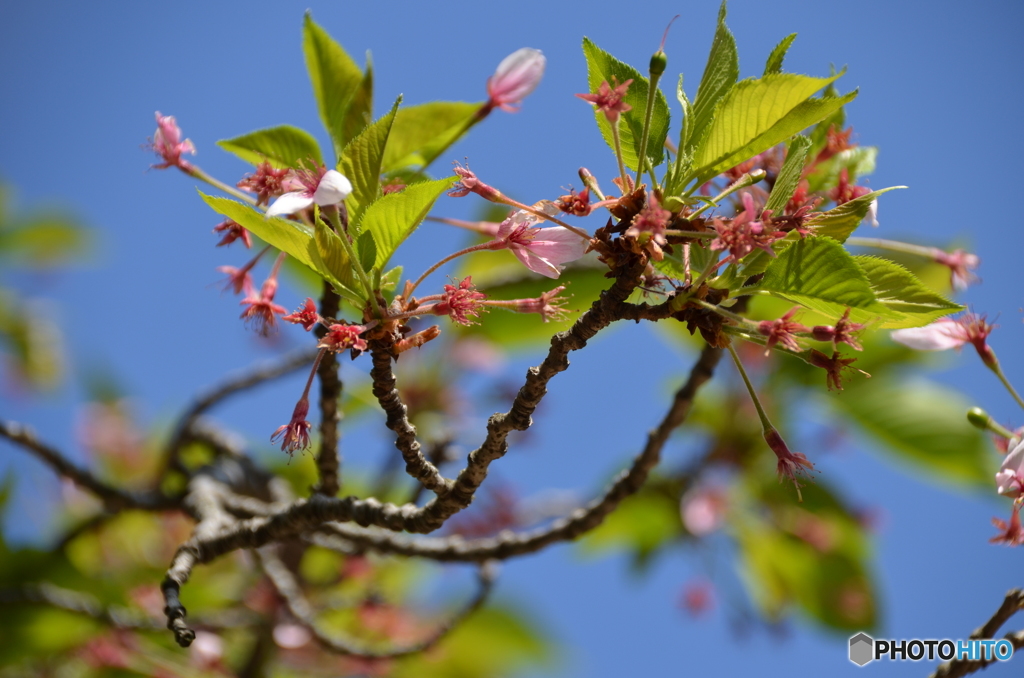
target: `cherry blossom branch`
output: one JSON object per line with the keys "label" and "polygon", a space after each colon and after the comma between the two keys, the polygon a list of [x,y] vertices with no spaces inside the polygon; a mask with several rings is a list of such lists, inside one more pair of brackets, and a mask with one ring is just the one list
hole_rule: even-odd
{"label": "cherry blossom branch", "polygon": [[504,533],[495,537],[467,540],[457,536],[442,538],[409,538],[384,531],[331,523],[319,527],[317,533],[309,537],[314,544],[350,553],[354,546],[400,555],[421,557],[450,562],[463,561],[477,562],[492,559],[500,560],[536,552],[553,543],[576,539],[601,524],[606,516],[616,509],[622,500],[638,491],[660,459],[660,452],[671,433],[683,423],[691,408],[699,388],[711,378],[721,356],[722,350],[706,346],[692,368],[685,384],[676,392],[671,406],[657,427],[649,433],[646,445],[629,468],[618,475],[601,496],[547,527],[520,533]]}
{"label": "cherry blossom branch", "polygon": [[469,602],[449,619],[441,624],[427,637],[416,643],[398,646],[382,651],[375,651],[351,639],[342,638],[327,632],[317,623],[315,613],[292,573],[269,547],[255,551],[261,567],[293,616],[309,630],[324,648],[340,654],[369,659],[395,658],[424,651],[433,646],[455,627],[483,604],[492,589],[497,572],[496,564],[488,563],[480,568],[478,578],[479,585],[477,592]]}
{"label": "cherry blossom branch", "polygon": [[0,436],[31,453],[49,466],[59,475],[71,480],[80,487],[91,492],[102,500],[107,511],[114,512],[127,508],[134,508],[146,510],[158,510],[172,508],[177,505],[177,500],[155,491],[137,492],[123,490],[112,486],[98,479],[89,471],[79,467],[67,459],[57,450],[38,440],[31,429],[16,422],[0,421]]}
{"label": "cherry blossom branch", "polygon": [[290,354],[279,360],[250,368],[232,377],[202,394],[184,411],[175,424],[174,431],[166,449],[163,470],[157,477],[162,480],[168,469],[179,467],[178,455],[191,434],[190,431],[199,417],[214,406],[232,395],[284,376],[313,362],[318,350],[303,349]]}
{"label": "cherry blossom branch", "polygon": [[395,444],[406,463],[406,470],[409,475],[417,480],[427,489],[439,495],[446,493],[451,489],[452,481],[444,477],[433,463],[424,456],[419,442],[416,436],[416,429],[408,420],[408,408],[402,401],[396,385],[396,379],[391,367],[392,357],[388,350],[376,342],[371,342],[370,349],[373,366],[370,373],[372,380],[372,391],[380,406],[387,416],[386,426],[396,434]]}
{"label": "cherry blossom branch", "polygon": [[[335,496],[339,490],[340,455],[339,450],[339,426],[341,415],[338,407],[343,387],[339,373],[339,366],[336,354],[332,351],[326,351],[321,358],[317,371],[320,388],[318,405],[320,410],[320,433],[319,450],[316,461],[320,482],[314,491],[330,496]],[[334,290],[331,284],[325,281],[320,301],[320,316],[328,318],[337,317],[340,309],[340,298]],[[327,333],[325,328],[318,326],[318,336]],[[346,238],[343,232],[339,237]]]}
{"label": "cherry blossom branch", "polygon": [[[1000,628],[1017,612],[1024,609],[1024,589],[1013,589],[1007,593],[1000,607],[987,622],[977,629],[970,635],[970,639],[992,639]],[[939,666],[930,678],[957,678],[977,671],[995,662],[994,658],[977,660],[957,659],[945,663]],[[1012,643],[1015,650],[1024,649],[1024,630],[1008,633],[1003,637]]]}

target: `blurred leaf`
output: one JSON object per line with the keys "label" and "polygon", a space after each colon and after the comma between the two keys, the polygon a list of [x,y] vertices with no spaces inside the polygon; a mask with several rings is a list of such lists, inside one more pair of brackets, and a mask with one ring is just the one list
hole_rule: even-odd
{"label": "blurred leaf", "polygon": [[34,216],[14,221],[5,221],[0,213],[0,260],[4,267],[29,267],[50,268],[67,263],[70,259],[82,256],[88,248],[91,240],[89,232],[76,223],[71,217],[55,214]]}
{"label": "blurred leaf", "polygon": [[798,186],[805,166],[811,141],[806,136],[796,136],[789,145],[786,158],[776,180],[764,209],[770,210],[775,214],[780,214],[785,208]]}
{"label": "blurred leaf", "polygon": [[706,66],[693,103],[692,120],[688,122],[688,129],[685,150],[692,154],[704,139],[719,104],[724,97],[735,84],[739,73],[738,57],[735,39],[725,24],[726,12],[726,4],[723,0],[719,11],[716,30]]}
{"label": "blurred leaf", "polygon": [[641,570],[647,565],[655,552],[682,533],[682,527],[678,503],[668,496],[645,488],[638,493],[625,499],[614,512],[609,515],[599,527],[587,534],[580,544],[580,550],[586,555],[594,555],[610,551],[626,551],[632,556],[634,567]]}
{"label": "blurred leaf", "polygon": [[340,170],[352,183],[353,191],[345,203],[350,215],[350,223],[358,225],[363,210],[381,195],[380,187],[381,163],[395,116],[401,101],[400,96],[386,115],[367,127],[346,146],[340,162]]}
{"label": "blurred leaf", "polygon": [[871,204],[877,197],[891,190],[907,188],[904,186],[896,186],[875,191],[845,203],[817,216],[813,217],[805,222],[805,227],[814,228],[817,235],[829,237],[843,243],[847,238],[861,223],[868,212]]}
{"label": "blurred leaf", "polygon": [[402,659],[397,662],[391,675],[395,678],[486,678],[515,675],[531,668],[535,670],[549,663],[553,652],[549,641],[534,624],[512,609],[489,606],[476,612],[429,653]]}
{"label": "blurred leaf", "polygon": [[885,321],[880,327],[889,328],[902,328],[923,326],[942,316],[963,310],[964,307],[950,301],[929,289],[912,273],[899,264],[882,258],[867,256],[856,256],[852,258],[866,275],[878,301],[888,308],[901,314],[901,319]]}
{"label": "blurred leaf", "polygon": [[[590,92],[597,92],[602,82],[607,82],[611,88],[632,78],[623,102],[632,106],[632,110],[622,113],[618,125],[623,159],[626,166],[633,170],[638,170],[640,146],[650,85],[648,80],[638,71],[598,47],[587,38],[583,39],[583,48],[588,66],[588,83]],[[670,121],[670,116],[667,101],[659,89],[656,94],[646,153],[653,168],[661,163],[664,157],[663,148]],[[614,150],[611,126],[603,112],[594,109],[595,119],[606,143]]]}
{"label": "blurred leaf", "polygon": [[915,471],[922,471],[926,476],[952,484],[980,489],[992,490],[994,473],[992,452],[985,435],[967,423],[965,413],[971,404],[958,392],[936,383],[920,379],[877,378],[856,382],[835,397],[827,398],[827,402],[839,413],[844,415],[881,443],[877,450],[908,465]]}
{"label": "blurred leaf", "polygon": [[848,180],[852,183],[858,177],[870,175],[875,169],[878,151],[877,147],[866,146],[859,146],[841,151],[830,158],[818,164],[807,177],[810,192],[824,191],[837,185],[841,170],[845,168],[848,172]]}
{"label": "blurred leaf", "polygon": [[15,369],[14,378],[37,388],[51,388],[58,383],[64,371],[62,340],[59,330],[52,320],[52,313],[37,302],[24,302],[8,291],[0,287],[0,346],[9,357],[9,365]]}
{"label": "blurred leaf", "polygon": [[[255,164],[267,161],[276,168],[297,168],[303,165],[312,169],[320,167],[324,164],[320,149],[314,137],[304,130],[288,125],[259,130],[231,139],[218,141],[217,145],[245,161]],[[314,167],[309,167],[310,163],[314,163]]]}
{"label": "blurred leaf", "polygon": [[784,60],[788,50],[797,36],[797,34],[793,33],[784,38],[772,51],[767,60],[763,75],[768,75],[776,73],[781,73]]}
{"label": "blurred leaf", "polygon": [[441,149],[448,147],[470,127],[481,104],[460,102],[432,102],[401,109],[397,112],[382,163],[382,171],[388,172],[409,166],[428,166]]}
{"label": "blurred leaf", "polygon": [[711,178],[745,160],[766,150],[819,121],[855,97],[856,91],[837,99],[830,98],[810,99],[811,95],[833,81],[837,76],[830,78],[816,78],[793,74],[774,74],[755,80],[745,80],[732,87],[722,100],[709,127],[706,138],[695,151],[695,173],[699,179]]}
{"label": "blurred leaf", "polygon": [[333,141],[336,156],[340,157],[350,138],[345,135],[350,134],[354,125],[346,119],[353,101],[363,101],[363,72],[339,44],[331,38],[329,34],[312,20],[308,11],[305,16],[303,36],[303,46],[308,70],[321,118]]}
{"label": "blurred leaf", "polygon": [[366,208],[358,225],[358,230],[372,232],[377,248],[377,262],[375,268],[383,268],[400,245],[418,226],[429,212],[437,198],[455,183],[456,177],[447,178],[410,185],[401,191],[384,195]]}

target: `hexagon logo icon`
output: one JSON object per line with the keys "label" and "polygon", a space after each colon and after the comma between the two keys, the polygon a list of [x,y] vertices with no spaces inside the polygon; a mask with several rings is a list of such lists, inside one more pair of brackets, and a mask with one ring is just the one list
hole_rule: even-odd
{"label": "hexagon logo icon", "polygon": [[862,667],[873,660],[873,646],[874,642],[873,638],[862,632],[856,635],[851,637],[849,641],[849,657],[850,661]]}

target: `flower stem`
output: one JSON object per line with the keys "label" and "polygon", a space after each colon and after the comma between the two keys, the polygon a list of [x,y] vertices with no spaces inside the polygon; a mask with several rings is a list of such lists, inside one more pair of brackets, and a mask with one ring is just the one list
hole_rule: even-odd
{"label": "flower stem", "polygon": [[855,246],[867,247],[910,254],[930,259],[934,259],[939,250],[933,247],[921,246],[903,242],[876,238],[849,237],[844,243],[848,245]]}
{"label": "flower stem", "polygon": [[763,428],[766,433],[774,428],[771,423],[761,404],[752,384],[731,342],[727,347],[743,380],[757,412]]}
{"label": "flower stem", "polygon": [[419,277],[411,286],[406,289],[404,293],[407,299],[412,298],[412,293],[427,277],[443,265],[451,261],[460,256],[478,251],[491,249],[492,241],[472,246],[456,252],[444,258],[433,265],[425,271]]}
{"label": "flower stem", "polygon": [[234,187],[230,186],[207,174],[197,166],[193,165],[189,174],[217,188],[254,206],[257,204],[255,199]]}
{"label": "flower stem", "polygon": [[744,174],[708,202],[706,202],[700,207],[689,215],[691,217],[697,216],[704,211],[713,206],[717,206],[722,200],[740,189],[748,187],[760,181],[765,178],[766,174],[763,170],[756,170],[756,171]]}
{"label": "flower stem", "polygon": [[1024,401],[1003,372],[994,352],[989,349],[992,357],[991,362],[985,361],[988,366],[996,375],[1000,380],[1004,386],[1019,405],[1024,409]]}
{"label": "flower stem", "polygon": [[641,141],[639,151],[639,160],[637,178],[638,184],[646,167],[649,172],[652,184],[652,189],[659,190],[658,183],[654,173],[654,169],[646,156],[646,152],[649,140],[649,136],[653,115],[653,110],[657,92],[657,84],[661,74],[651,72],[650,76],[643,128],[642,129]]}

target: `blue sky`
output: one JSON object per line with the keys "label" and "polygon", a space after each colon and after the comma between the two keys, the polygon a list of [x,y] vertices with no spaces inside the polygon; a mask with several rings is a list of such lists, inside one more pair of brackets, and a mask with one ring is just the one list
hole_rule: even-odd
{"label": "blue sky", "polygon": [[[23,291],[49,298],[68,339],[74,376],[96,365],[111,366],[147,421],[165,421],[202,386],[271,352],[241,329],[234,300],[218,293],[216,266],[241,262],[243,254],[212,248],[217,219],[194,194],[194,181],[173,172],[146,171],[153,157],[139,148],[154,131],[153,111],[174,115],[200,151],[194,160],[210,173],[234,182],[247,168],[214,146],[216,140],[284,122],[302,127],[324,139],[299,48],[303,10],[311,8],[316,19],[359,60],[371,49],[377,76],[377,114],[399,92],[408,104],[438,99],[482,101],[485,81],[500,59],[521,46],[540,48],[549,59],[545,80],[515,116],[496,113],[448,155],[469,158],[480,177],[527,201],[559,194],[583,164],[601,177],[614,175],[614,160],[598,136],[586,105],[571,95],[587,89],[580,41],[585,34],[605,50],[643,69],[670,17],[681,12],[666,44],[670,75],[683,71],[691,95],[703,69],[717,11],[716,2],[558,3],[391,3],[385,16],[379,5],[329,2],[168,3],[71,3],[42,0],[10,6],[0,27],[0,177],[15,189],[18,208],[64,205],[96,231],[98,246],[89,262],[59,276],[12,278]],[[738,41],[742,77],[759,74],[769,50],[786,34],[799,33],[785,64],[786,71],[825,76],[831,64],[848,67],[839,90],[861,89],[846,111],[860,143],[881,147],[872,188],[907,184],[882,198],[877,236],[969,245],[982,258],[981,283],[957,298],[1002,325],[991,340],[1010,378],[1024,386],[1021,313],[1020,252],[1024,241],[1017,218],[1024,9],[1015,2],[735,2],[730,3],[729,24]],[[565,649],[559,675],[593,676],[718,670],[728,675],[757,665],[762,676],[854,671],[845,658],[845,641],[796,619],[785,641],[764,633],[734,640],[722,610],[698,625],[674,608],[679,587],[696,571],[699,558],[678,553],[660,561],[646,580],[632,580],[620,558],[584,562],[565,546],[508,565],[498,594],[528,609]],[[820,463],[824,472],[860,504],[885,508],[876,562],[885,616],[884,632],[892,637],[960,637],[988,618],[1008,588],[1020,585],[1020,552],[987,545],[990,516],[1007,514],[1008,503],[937,488],[871,454],[866,443],[856,442]],[[591,491],[638,446],[669,388],[664,373],[683,374],[689,360],[644,329],[623,328],[595,344],[554,387],[542,443],[501,461],[501,473],[526,490],[548,486]],[[601,360],[652,350],[663,354],[662,365],[639,364],[625,379],[622,429],[599,438],[565,425],[586,411],[601,413],[603,395],[593,395]],[[30,422],[46,439],[71,450],[75,407],[83,398],[82,379],[73,377],[68,389],[55,396],[14,399],[0,393],[0,417]],[[940,360],[939,380],[958,386],[1003,423],[1021,425],[1024,417],[971,353]],[[0,470],[13,468],[19,479],[17,533],[25,535],[47,526],[46,513],[35,508],[38,498],[57,495],[49,472],[3,445]],[[258,440],[286,418],[301,384],[295,379],[265,396],[225,410],[222,418]],[[455,234],[423,228],[401,253],[425,264],[451,249]],[[872,665],[876,675],[927,674],[926,666]],[[448,216],[469,217],[478,205],[467,200],[438,203]],[[377,456],[346,447],[352,465]],[[998,677],[1019,672],[1005,665],[985,674]],[[536,356],[513,358],[514,375]],[[286,306],[298,305],[298,295],[280,295]],[[535,476],[542,464],[551,471],[541,483]],[[572,455],[588,455],[584,471]]]}

